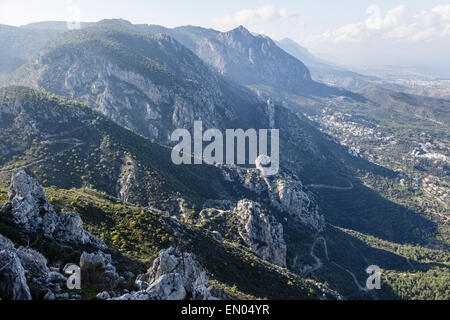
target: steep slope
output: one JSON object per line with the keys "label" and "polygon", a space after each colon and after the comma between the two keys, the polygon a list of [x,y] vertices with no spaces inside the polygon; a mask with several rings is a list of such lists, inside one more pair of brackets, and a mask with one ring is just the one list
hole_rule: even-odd
{"label": "steep slope", "polygon": [[327,95],[340,95],[346,93],[313,81],[307,67],[301,61],[284,51],[271,39],[265,36],[252,34],[242,26],[228,32],[221,32],[211,29],[189,26],[170,29],[153,25],[135,25],[134,27],[142,31],[157,34],[161,33],[170,35],[185,45],[221,74],[237,82],[250,87],[259,86],[267,86],[298,94]]}
{"label": "steep slope", "polygon": [[[315,219],[313,199],[297,180],[286,176],[265,182],[252,171],[228,169],[225,182],[217,168],[189,166],[179,167],[171,165],[168,150],[121,128],[85,106],[25,88],[15,87],[1,90],[1,140],[3,147],[1,175],[6,184],[15,167],[24,168],[45,184],[66,188],[89,186],[106,192],[116,197],[125,195],[130,202],[148,204],[147,210],[157,215],[169,215],[187,223],[187,233],[192,240],[190,248],[200,255],[202,264],[221,282],[230,287],[236,282],[236,277],[226,269],[221,268],[223,261],[233,261],[232,266],[240,275],[237,287],[247,294],[280,298],[305,297],[283,288],[283,283],[299,281],[286,280],[272,265],[257,259],[254,254],[277,262],[285,254],[287,268],[304,277],[314,276],[331,284],[333,288],[343,292],[346,297],[367,298],[367,294],[354,287],[349,272],[355,273],[358,279],[364,279],[364,270],[367,258],[389,269],[393,277],[380,294],[384,297],[396,297],[398,293],[390,293],[390,287],[402,285],[394,280],[397,271],[407,267],[408,274],[418,271],[436,273],[441,277],[446,271],[445,262],[439,270],[431,266],[438,252],[423,253],[424,248],[416,247],[416,251],[429,257],[430,262],[420,262],[411,267],[403,255],[416,259],[412,253],[398,254],[393,248],[398,244],[381,240],[393,232],[406,232],[392,235],[397,239],[405,239],[409,233],[408,229],[421,222],[411,216],[405,220],[406,212],[376,196],[368,205],[373,209],[369,212],[361,212],[368,192],[354,180],[358,195],[353,190],[329,190],[327,216],[332,223],[320,234],[327,240],[330,258],[322,256],[312,224],[301,219]],[[104,237],[105,241],[134,258],[155,254],[155,243],[150,238],[143,243],[136,230],[140,226],[147,228],[142,219],[132,223],[136,218],[130,212],[132,206],[104,194],[84,189],[60,190],[52,188],[50,200],[69,208],[75,208],[87,223],[89,231],[98,236],[109,234],[111,230],[117,230],[119,236]],[[124,179],[124,194],[120,194],[119,188],[123,167],[139,169]],[[170,245],[170,234],[175,239],[173,229],[159,239],[163,248]],[[255,266],[268,277],[257,286],[259,277],[252,278]],[[334,224],[351,227],[366,233],[356,234],[349,230],[337,228]],[[361,242],[360,237],[367,239],[367,233],[381,236],[368,242]],[[264,186],[267,182],[268,186],[277,185],[277,193],[267,191]],[[389,253],[375,248],[380,244],[389,247]],[[254,246],[261,241],[268,243],[267,249]],[[131,223],[134,227],[126,232],[123,228]],[[269,291],[268,287],[277,287],[281,290]],[[222,237],[228,242],[213,242]],[[347,255],[338,252],[347,247]],[[361,216],[358,220],[353,216],[356,212]],[[348,203],[352,203],[353,209],[349,212]],[[387,219],[387,225],[378,223]],[[238,206],[238,199],[254,199],[241,201]],[[283,232],[280,239],[280,227],[281,223]],[[284,254],[283,243],[287,246]]]}
{"label": "steep slope", "polygon": [[[219,198],[221,193],[225,193],[225,185],[219,186],[221,176],[218,170],[211,166],[189,166],[189,170],[173,165],[170,159],[170,149],[156,144],[117,125],[84,105],[22,87],[8,87],[0,90],[1,158],[3,182],[8,181],[7,177],[16,167],[31,168],[33,173],[40,176],[46,185],[57,185],[64,188],[87,186],[91,185],[95,188],[137,203],[147,203],[152,200],[160,200],[178,192],[194,199]],[[210,179],[208,185],[204,183]]]}
{"label": "steep slope", "polygon": [[[307,89],[311,84],[311,79],[309,71],[302,62],[295,59],[287,54],[282,50],[269,38],[261,36],[255,36],[242,26],[238,28],[225,33],[217,33],[214,38],[205,33],[199,42],[196,42],[196,47],[190,48],[221,73],[239,82],[247,85],[258,84],[265,84],[275,87],[279,87],[294,91],[302,89]],[[187,35],[193,30],[186,26],[185,28],[175,28],[175,32]]]}
{"label": "steep slope", "polygon": [[263,124],[250,115],[260,102],[241,88],[228,84],[209,70],[207,66],[190,51],[168,36],[153,36],[135,31],[120,21],[105,21],[88,28],[63,34],[54,44],[41,53],[39,57],[20,70],[12,82],[44,90],[86,103],[123,126],[129,127],[134,131],[159,141],[167,142],[169,134],[176,128],[191,128],[194,119],[202,119],[205,127],[224,128],[226,123],[238,123],[246,122],[256,127]]}
{"label": "steep slope", "polygon": [[[227,297],[221,290],[207,285],[223,287],[231,297],[248,299],[258,297],[267,291],[272,298],[293,298],[314,299],[322,296],[334,299],[340,297],[322,285],[313,281],[306,281],[284,270],[278,269],[252,255],[244,249],[234,248],[228,244],[215,241],[199,229],[189,229],[173,220],[153,213],[147,209],[126,204],[93,190],[61,190],[54,188],[46,191],[51,197],[53,204],[49,202],[43,189],[21,169],[13,174],[8,192],[9,201],[0,207],[0,230],[12,240],[0,234],[0,259],[2,284],[0,288],[0,298],[16,300],[43,299],[47,300],[92,299],[93,294],[102,299],[109,297],[120,300],[138,299],[151,300],[205,299],[210,296]],[[78,261],[82,272],[81,290],[68,290],[64,285],[67,278],[58,272],[65,271],[68,265]],[[179,260],[182,254],[187,269],[177,271],[174,281],[181,275],[183,285],[177,282],[176,290],[170,290],[170,284],[156,280],[160,277],[173,277],[173,261]],[[204,269],[197,260],[197,256],[185,251],[187,243],[190,249],[199,253],[198,257],[208,268],[209,281]],[[270,292],[266,286],[282,287],[288,281],[292,284],[287,290]],[[85,231],[80,215],[72,210],[80,211],[87,228],[102,238],[107,244]],[[257,279],[251,276],[252,267],[267,279],[258,285]],[[228,268],[220,267],[223,260],[234,262]],[[145,265],[150,266],[147,274],[143,274]],[[45,211],[44,224],[39,217]],[[31,231],[26,225],[37,226]],[[165,265],[170,260],[172,269]],[[167,250],[161,249],[165,247],[174,246]],[[0,200],[4,194],[0,189]],[[123,226],[132,225],[132,229]],[[210,255],[210,250],[217,254]],[[239,275],[235,268],[239,268]]]}
{"label": "steep slope", "polygon": [[[407,270],[409,274],[419,270],[416,265],[411,267],[405,259],[394,251],[373,250],[373,244],[362,243],[352,231],[393,244],[436,245],[441,234],[434,223],[423,218],[420,211],[391,201],[363,183],[368,174],[393,185],[398,183],[397,173],[373,165],[362,159],[351,155],[328,136],[321,133],[298,113],[305,111],[301,103],[295,105],[288,99],[282,98],[279,103],[292,109],[293,113],[268,99],[261,99],[239,86],[225,80],[178,42],[166,36],[150,36],[135,31],[121,21],[107,21],[94,27],[64,35],[56,45],[43,52],[40,60],[30,62],[20,77],[20,82],[88,102],[89,106],[102,112],[115,121],[160,142],[167,142],[167,134],[154,135],[155,130],[148,130],[149,123],[166,133],[179,125],[191,128],[193,119],[200,119],[219,128],[280,128],[282,159],[282,175],[266,180],[255,170],[201,166],[197,168],[172,166],[168,153],[154,151],[147,140],[108,121],[107,140],[96,138],[94,152],[89,147],[80,156],[74,146],[86,139],[97,136],[90,130],[85,137],[77,132],[55,138],[56,142],[65,142],[58,139],[75,138],[67,148],[54,149],[57,153],[53,160],[48,150],[42,150],[42,162],[35,163],[21,146],[22,140],[18,127],[31,136],[33,127],[27,127],[23,118],[35,118],[34,114],[6,115],[4,137],[18,143],[0,149],[17,153],[5,156],[10,168],[30,165],[36,172],[36,176],[47,185],[57,185],[65,188],[78,187],[93,184],[95,188],[133,203],[148,205],[156,212],[172,215],[189,224],[208,228],[215,236],[251,250],[271,262],[286,266],[300,275],[320,277],[350,297],[367,298],[367,294],[354,284],[349,269],[362,283],[368,260],[388,266],[392,271]],[[161,119],[145,121],[147,103],[161,112]],[[320,253],[322,235],[332,252],[329,260]],[[102,99],[96,93],[96,80],[101,82],[100,93],[115,99]],[[167,104],[157,103],[161,92],[168,92]],[[323,100],[314,98],[317,113],[321,113]],[[213,102],[216,113],[204,108],[204,102]],[[152,83],[158,90],[150,91],[142,83]],[[177,109],[176,97],[187,102]],[[10,135],[10,123],[16,123],[17,130]],[[430,264],[419,266],[427,272],[434,267]],[[127,99],[134,99],[141,94],[145,97],[127,104]],[[340,98],[342,106],[351,103],[345,98]],[[36,146],[43,147],[42,140],[37,139]],[[59,172],[64,172],[65,184],[59,176]],[[389,292],[390,285],[383,294],[397,296]],[[197,104],[196,96],[205,100]],[[342,254],[342,248],[347,248],[346,255]],[[279,236],[282,224],[283,239]],[[311,189],[318,197],[311,197]],[[136,113],[139,117],[131,118]]]}
{"label": "steep slope", "polygon": [[[267,99],[262,99],[254,94],[250,90],[228,81],[213,71],[194,54],[179,43],[166,35],[151,36],[147,33],[137,32],[133,26],[123,21],[113,21],[102,22],[82,30],[63,34],[57,41],[19,71],[12,82],[61,95],[85,103],[121,125],[129,128],[135,132],[167,145],[172,130],[180,128],[192,129],[194,120],[202,120],[204,128],[226,129],[231,128],[255,129],[280,128],[281,147],[283,151],[282,166],[298,173],[307,162],[324,167],[330,167],[329,162],[333,161],[338,166],[336,159],[342,156],[349,158],[343,149],[326,141],[318,130],[314,129],[308,122]],[[335,169],[327,169],[332,176]]]}
{"label": "steep slope", "polygon": [[[286,185],[281,193],[271,192],[271,201],[263,202],[269,190],[254,172],[251,185],[240,181],[246,170],[226,169],[229,176],[225,179],[223,170],[212,166],[174,166],[170,160],[170,150],[149,141],[119,126],[87,107],[75,102],[22,87],[9,87],[0,90],[0,133],[3,153],[0,172],[2,184],[6,186],[10,176],[16,168],[24,168],[45,185],[57,186],[50,189],[50,200],[61,207],[76,209],[88,225],[88,229],[114,247],[133,258],[148,261],[164,246],[176,245],[181,233],[184,241],[189,241],[189,249],[199,255],[202,263],[214,277],[230,289],[235,284],[242,292],[256,297],[289,298],[313,298],[322,293],[320,284],[303,280],[298,276],[261,259],[284,265],[283,248],[276,244],[283,242],[283,226],[290,225],[292,229],[285,234],[302,231],[307,235],[312,232],[301,219],[306,219],[310,209],[312,214],[318,214],[313,208],[309,209],[306,204],[312,201],[299,184],[293,189]],[[264,212],[238,207],[236,211],[246,215],[243,224],[251,217],[257,220],[246,230],[250,234],[265,234],[263,238],[250,236],[248,244],[234,234],[233,246],[221,240],[214,240],[217,234],[202,227],[214,216],[203,216],[204,212],[220,210],[225,205],[224,211],[230,212],[244,196],[250,198]],[[298,198],[297,207],[292,207],[284,200],[283,192],[301,194],[303,199]],[[261,251],[254,249],[252,240],[265,242],[269,249]],[[114,197],[126,197],[127,201],[148,206],[140,207],[121,201]],[[258,277],[250,276],[255,271],[266,279],[258,285]],[[15,234],[9,226],[0,225],[9,234]],[[223,261],[230,261],[230,267],[223,268]],[[268,287],[277,287],[281,290],[271,292]],[[287,282],[291,283],[290,288],[281,289]],[[278,202],[279,210],[271,206]],[[86,188],[87,186],[104,192],[100,192]],[[58,188],[73,188],[64,191]],[[155,229],[156,234],[147,231]],[[276,235],[269,230],[277,230]]]}
{"label": "steep slope", "polygon": [[[18,168],[27,169],[45,185],[54,185],[61,188],[86,187],[94,188],[131,203],[148,206],[153,210],[193,224],[203,224],[211,217],[202,215],[203,210],[222,208],[221,211],[232,211],[241,199],[250,199],[263,209],[255,213],[257,220],[267,212],[276,217],[256,223],[249,232],[258,232],[258,228],[269,230],[280,227],[279,220],[287,225],[303,227],[306,233],[320,231],[325,223],[311,195],[296,177],[285,172],[271,177],[262,177],[257,169],[245,169],[232,166],[222,167],[207,165],[173,165],[170,156],[170,149],[154,143],[117,125],[86,106],[52,95],[46,94],[23,87],[8,87],[0,90],[0,130],[2,155],[0,161],[0,173],[2,184],[6,186],[11,172]],[[276,234],[270,232],[262,239],[277,252],[276,241],[280,241],[280,231]],[[269,261],[281,261],[272,255],[260,254]]]}

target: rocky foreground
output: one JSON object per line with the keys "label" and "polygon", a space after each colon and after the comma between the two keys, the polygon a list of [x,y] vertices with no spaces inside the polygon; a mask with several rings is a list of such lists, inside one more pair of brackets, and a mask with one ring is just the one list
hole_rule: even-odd
{"label": "rocky foreground", "polygon": [[186,299],[207,300],[228,299],[223,291],[208,285],[208,276],[193,254],[182,252],[173,247],[160,251],[159,255],[145,274],[135,275],[130,272],[120,275],[115,266],[108,247],[101,240],[84,230],[82,220],[76,212],[57,213],[48,200],[42,187],[22,170],[18,170],[13,174],[8,194],[9,201],[5,206],[0,205],[0,215],[18,229],[24,236],[36,234],[48,243],[57,243],[65,248],[72,249],[76,252],[82,251],[79,260],[61,267],[49,267],[47,257],[28,246],[16,246],[14,242],[0,234],[0,298],[10,300],[30,300],[34,299],[55,300],[75,300],[84,298],[75,290],[69,290],[70,283],[74,284],[71,274],[79,266],[82,289],[89,288],[89,292],[98,299],[125,300],[182,300]]}

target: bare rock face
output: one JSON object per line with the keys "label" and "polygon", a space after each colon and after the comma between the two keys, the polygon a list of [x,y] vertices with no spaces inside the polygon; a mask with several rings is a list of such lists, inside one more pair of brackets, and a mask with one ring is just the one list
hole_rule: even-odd
{"label": "bare rock face", "polygon": [[242,26],[227,32],[220,32],[197,28],[188,27],[164,30],[194,52],[206,62],[213,67],[221,74],[245,85],[262,84],[285,90],[302,91],[311,86],[311,76],[307,67],[301,62],[280,49],[270,38],[259,35],[254,35]]}
{"label": "bare rock face", "polygon": [[48,200],[42,187],[22,170],[18,170],[13,174],[8,194],[11,205],[11,211],[14,223],[22,227],[27,232],[42,232],[45,236],[70,245],[91,245],[98,248],[106,248],[106,245],[97,238],[84,230],[82,220],[78,214],[73,212],[64,213],[60,215],[57,214]]}
{"label": "bare rock face", "polygon": [[184,280],[182,276],[178,273],[168,273],[170,274],[165,274],[160,277],[152,283],[148,290],[148,291],[153,293],[157,296],[162,300],[181,300],[185,299],[187,294],[186,290],[184,286]]}
{"label": "bare rock face", "polygon": [[40,253],[30,248],[20,247],[16,252],[20,260],[22,265],[27,272],[29,277],[35,277],[46,278],[50,270],[47,266],[47,259]]}
{"label": "bare rock face", "polygon": [[14,245],[13,242],[9,239],[5,237],[0,234],[0,250],[14,249]]}
{"label": "bare rock face", "polygon": [[25,270],[22,265],[18,256],[14,250],[10,249],[0,250],[0,297],[5,298],[9,300],[31,300],[31,296],[29,287],[28,287],[25,275]]}
{"label": "bare rock face", "polygon": [[86,252],[83,252],[80,258],[81,277],[83,280],[83,285],[96,291],[108,289],[109,290],[113,290],[117,288],[119,284],[119,279],[120,277],[112,263],[111,255],[103,253],[102,251],[98,251],[98,252],[90,254]]}
{"label": "bare rock face", "polygon": [[[153,39],[143,38],[142,43],[146,48],[142,53],[142,58],[150,59],[171,71],[180,74],[191,82],[187,91],[185,84],[170,80],[175,75],[148,76],[150,70],[138,70],[131,64],[119,63],[108,54],[101,53],[86,42],[77,43],[70,50],[63,46],[59,46],[38,56],[26,65],[26,76],[17,78],[13,83],[51,92],[55,92],[70,99],[74,99],[90,106],[119,124],[147,137],[164,143],[171,142],[168,138],[175,128],[191,128],[193,118],[201,118],[209,128],[218,128],[217,118],[222,116],[216,110],[227,107],[225,102],[226,94],[219,79],[199,57],[176,41],[166,35],[159,35]],[[124,38],[115,38],[115,43],[126,46],[129,40],[123,32]],[[170,119],[170,125],[161,119],[165,118]],[[100,29],[99,40],[103,38]]]}
{"label": "bare rock face", "polygon": [[311,197],[308,193],[304,191],[302,183],[295,180],[278,179],[276,182],[276,186],[272,191],[278,207],[295,217],[304,224],[309,226],[319,232],[323,231],[325,224],[324,216],[320,214],[318,207],[311,198]]}
{"label": "bare rock face", "polygon": [[204,287],[208,284],[208,279],[206,275],[206,272],[196,260],[194,255],[190,253],[186,253],[182,254],[177,250],[173,248],[170,248],[166,250],[161,250],[159,255],[154,261],[152,266],[147,272],[150,284],[152,284],[162,276],[168,274],[179,274],[183,282],[183,287],[185,287],[186,291],[192,293],[193,289],[197,287]]}
{"label": "bare rock face", "polygon": [[283,226],[272,217],[263,212],[260,204],[249,200],[240,200],[234,211],[240,218],[244,225],[244,232],[240,232],[241,237],[254,252],[263,259],[281,267],[286,267],[286,245],[283,236]]}
{"label": "bare rock face", "polygon": [[62,242],[69,243],[77,243],[85,245],[89,244],[97,248],[104,249],[107,247],[102,241],[85,230],[84,231],[83,222],[80,216],[75,212],[65,212],[59,216],[57,227],[54,234],[55,238]]}
{"label": "bare rock face", "polygon": [[57,272],[51,272],[47,265],[47,259],[40,253],[28,247],[22,247],[15,249],[13,243],[8,239],[0,235],[0,296],[9,300],[31,300],[32,298],[53,300],[64,296],[55,296],[53,292],[62,292],[66,279],[63,275]]}
{"label": "bare rock face", "polygon": [[80,258],[80,268],[93,266],[97,267],[98,266],[104,268],[111,262],[111,256],[109,255],[104,254],[104,253],[100,251],[96,253],[91,253],[83,252]]}
{"label": "bare rock face", "polygon": [[[91,247],[103,249],[107,246],[97,238],[84,230],[82,221],[79,215],[73,212],[68,212],[58,215],[48,200],[42,187],[22,170],[17,170],[12,177],[8,194],[10,202],[5,206],[7,212],[11,214],[11,222],[22,228],[25,233],[41,233],[51,241],[55,240],[70,246],[87,245]],[[43,298],[51,300],[56,299],[69,299],[68,294],[62,293],[67,278],[58,272],[50,271],[47,265],[47,259],[40,253],[28,247],[22,247],[15,249],[13,242],[0,234],[0,297],[15,300],[29,300],[33,297],[39,299]],[[116,281],[119,277],[111,263],[111,257],[100,252],[90,260],[100,259],[104,277],[109,285],[112,280]],[[81,261],[85,266],[91,256],[83,255]]]}
{"label": "bare rock face", "polygon": [[22,170],[18,170],[13,174],[8,194],[10,202],[12,203],[12,213],[14,222],[22,227],[26,232],[32,232],[43,231],[46,236],[51,236],[55,230],[57,221],[57,216],[48,200],[42,187]]}
{"label": "bare rock face", "polygon": [[136,283],[139,285],[140,291],[130,294],[123,295],[117,299],[124,300],[182,300],[188,298],[199,300],[211,300],[227,297],[223,292],[212,287],[207,288],[208,280],[206,272],[191,253],[183,253],[172,247],[171,248],[160,251],[159,256],[154,260],[153,264],[149,269],[146,274],[138,276]]}
{"label": "bare rock face", "polygon": [[259,170],[255,169],[235,168],[223,172],[230,181],[238,181],[247,189],[259,196],[264,197],[270,200],[270,205],[275,207],[280,210],[290,214],[294,218],[318,232],[324,231],[325,226],[325,221],[323,216],[320,212],[318,206],[315,202],[312,194],[308,192],[299,179],[286,173],[282,173],[272,176],[263,176]]}
{"label": "bare rock face", "polygon": [[153,282],[158,279],[162,275],[179,271],[177,269],[180,264],[180,259],[175,254],[174,256],[175,250],[173,247],[167,250],[161,250],[158,257],[154,261],[152,267],[147,271],[148,281]]}

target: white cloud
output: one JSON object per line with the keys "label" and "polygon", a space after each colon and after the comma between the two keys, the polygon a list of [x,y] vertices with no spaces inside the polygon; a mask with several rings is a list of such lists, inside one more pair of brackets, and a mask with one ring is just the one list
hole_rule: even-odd
{"label": "white cloud", "polygon": [[398,26],[400,22],[404,16],[406,12],[406,7],[402,5],[398,6],[391,10],[382,18],[380,7],[376,6],[377,5],[372,5],[367,9],[367,13],[371,15],[365,22],[366,27],[370,30],[381,30]]}
{"label": "white cloud", "polygon": [[252,26],[269,22],[292,19],[296,19],[297,25],[301,25],[303,23],[299,16],[295,11],[291,11],[287,9],[283,8],[279,9],[272,5],[266,5],[256,9],[244,9],[236,12],[232,14],[228,14],[219,18],[214,18],[213,21],[215,27],[223,29],[231,28],[239,26],[239,25]]}
{"label": "white cloud", "polygon": [[433,12],[438,14],[443,18],[447,20],[450,20],[450,4],[448,5],[439,5],[433,8],[432,11]]}
{"label": "white cloud", "polygon": [[58,0],[49,0],[45,1],[35,0],[22,1],[12,0],[0,0],[0,24],[4,24],[18,26],[38,21],[61,20],[66,20],[74,18],[74,10],[77,10],[77,19],[80,15],[80,9],[72,2],[76,1],[68,0],[64,1]]}
{"label": "white cloud", "polygon": [[307,42],[312,43],[322,42],[343,43],[353,43],[357,42],[387,40],[406,41],[413,42],[448,37],[450,34],[450,4],[437,6],[428,11],[422,11],[417,14],[410,14],[410,10],[406,6],[401,5],[389,10],[383,17],[380,7],[373,5],[367,8],[367,13],[369,16],[366,20],[356,23],[343,26],[334,30],[331,30],[318,35],[314,35],[307,38]]}

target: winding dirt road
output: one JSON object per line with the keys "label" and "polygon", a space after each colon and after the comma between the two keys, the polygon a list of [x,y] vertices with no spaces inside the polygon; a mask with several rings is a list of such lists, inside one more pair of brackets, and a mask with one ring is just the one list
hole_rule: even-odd
{"label": "winding dirt road", "polygon": [[[314,272],[321,268],[323,264],[320,258],[315,255],[314,252],[315,246],[317,245],[318,241],[323,241],[324,249],[324,253],[328,261],[330,261],[328,253],[327,244],[326,239],[323,237],[320,237],[316,238],[311,247],[310,254],[311,256],[316,262],[315,266],[314,266],[303,275],[305,276]],[[367,292],[369,290],[365,287],[361,286],[355,274],[349,270],[336,263],[332,261],[330,262],[350,274],[355,284],[358,288],[359,290],[363,292]]]}

